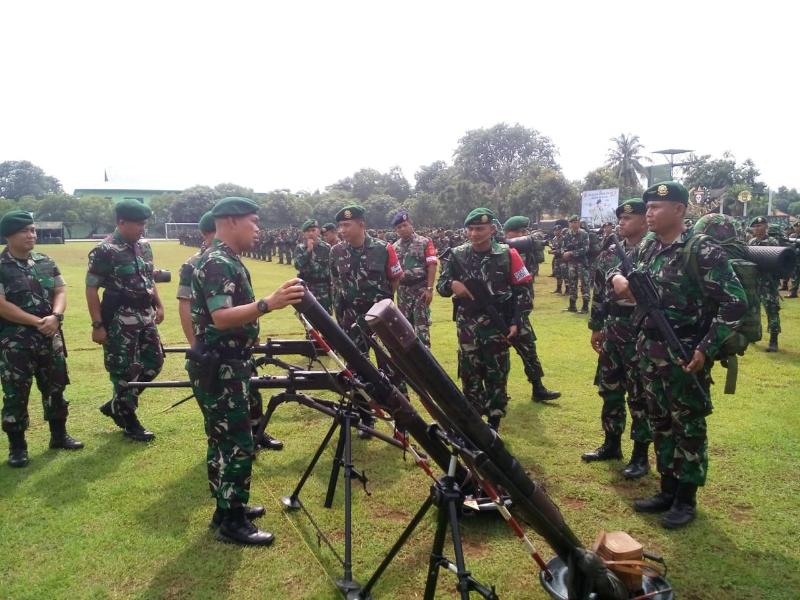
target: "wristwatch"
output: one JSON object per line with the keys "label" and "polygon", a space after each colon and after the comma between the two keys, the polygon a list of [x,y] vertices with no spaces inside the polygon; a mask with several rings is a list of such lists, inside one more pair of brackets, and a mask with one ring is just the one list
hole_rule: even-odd
{"label": "wristwatch", "polygon": [[95,330],[99,329],[104,327],[104,326],[102,321],[93,321],[91,325],[93,330],[94,328]]}
{"label": "wristwatch", "polygon": [[63,313],[58,313],[54,312],[53,311],[52,316],[55,316],[59,322],[63,322],[64,317]]}
{"label": "wristwatch", "polygon": [[257,307],[258,311],[262,314],[266,314],[270,312],[270,309],[268,304],[266,300],[262,299],[257,302]]}

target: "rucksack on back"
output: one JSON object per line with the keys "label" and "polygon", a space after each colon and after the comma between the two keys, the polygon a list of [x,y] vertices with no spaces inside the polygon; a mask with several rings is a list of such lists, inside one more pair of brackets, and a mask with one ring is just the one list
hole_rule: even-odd
{"label": "rucksack on back", "polygon": [[[743,355],[750,344],[761,340],[763,334],[761,320],[761,303],[758,291],[759,273],[757,265],[745,258],[744,244],[734,238],[720,239],[701,233],[691,237],[682,249],[684,264],[687,270],[699,285],[701,280],[697,260],[697,248],[704,239],[712,239],[720,246],[727,256],[729,263],[744,289],[748,306],[746,312],[734,328],[733,332],[724,340],[716,357],[727,370],[724,393],[729,394],[735,393],[738,364],[737,357]],[[716,314],[716,306],[712,306],[709,312]]]}

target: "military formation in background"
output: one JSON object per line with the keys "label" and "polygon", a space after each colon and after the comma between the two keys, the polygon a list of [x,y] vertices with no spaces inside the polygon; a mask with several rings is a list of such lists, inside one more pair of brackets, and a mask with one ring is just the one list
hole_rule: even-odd
{"label": "military formation in background", "polygon": [[[705,483],[708,466],[706,418],[710,413],[711,365],[721,361],[735,375],[735,357],[760,337],[760,305],[767,313],[770,352],[778,352],[780,289],[797,299],[800,263],[785,281],[734,262],[728,252],[738,246],[792,246],[800,254],[800,220],[785,232],[756,216],[746,229],[729,216],[705,215],[696,224],[687,219],[688,191],[677,182],[662,182],[617,207],[617,223],[604,223],[599,231],[589,230],[576,214],[555,222],[552,232],[533,229],[527,216],[511,216],[502,227],[493,211],[478,207],[465,216],[463,230],[417,229],[406,212],[395,213],[387,230],[368,229],[363,206],[343,206],[331,224],[308,219],[299,226],[268,230],[258,222],[258,205],[248,198],[225,197],[200,219],[198,230],[180,233],[180,244],[200,248],[181,268],[177,295],[180,323],[191,348],[185,364],[206,430],[208,483],[216,505],[210,523],[219,540],[248,545],[269,545],[274,537],[251,523],[265,512],[262,506],[248,504],[253,455],[257,447],[280,450],[284,444],[265,433],[256,437],[263,410],[260,393],[249,386],[261,316],[299,302],[311,292],[365,355],[371,350],[365,322],[366,312],[378,301],[394,298],[421,342],[430,347],[432,293],[453,298],[458,372],[464,394],[496,432],[507,410],[511,347],[520,355],[534,402],[556,401],[562,394],[543,385],[544,369],[536,345],[533,281],[549,245],[556,293],[568,296],[567,312],[589,313],[590,344],[598,355],[595,383],[600,397],[600,427],[605,437],[599,447],[581,456],[586,463],[622,459],[621,440],[630,411],[633,454],[621,474],[635,480],[649,473],[648,450],[654,445],[660,491],[633,504],[637,512],[662,513],[663,527],[680,528],[695,519],[698,488]],[[52,449],[80,449],[84,445],[67,434],[67,353],[61,328],[65,306],[65,282],[53,260],[35,251],[36,233],[30,213],[12,210],[0,219],[0,232],[8,242],[0,258],[0,370],[3,388],[2,426],[9,439],[9,465],[22,468],[29,463],[25,434],[29,424],[28,399],[34,378],[42,394],[44,418],[50,423]],[[151,246],[143,237],[151,209],[137,201],[122,201],[115,206],[116,230],[90,251],[85,284],[92,340],[103,347],[104,363],[111,382],[111,398],[99,407],[132,441],[147,442],[155,438],[137,419],[139,392],[125,382],[150,382],[160,374],[164,359],[157,327],[165,318]],[[297,272],[269,296],[256,300],[244,257],[286,265]],[[361,408],[365,425],[372,425],[375,416]],[[378,353],[378,366],[397,378]]]}

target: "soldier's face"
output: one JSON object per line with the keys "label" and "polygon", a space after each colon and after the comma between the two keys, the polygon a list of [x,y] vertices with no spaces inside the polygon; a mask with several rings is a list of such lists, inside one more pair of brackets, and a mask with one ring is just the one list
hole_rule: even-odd
{"label": "soldier's face", "polygon": [[361,220],[354,220],[343,220],[338,223],[338,231],[342,238],[347,242],[358,247],[363,243],[366,233],[365,222]]}
{"label": "soldier's face", "polygon": [[580,222],[578,221],[574,221],[569,223],[569,229],[573,232],[577,232],[580,228]]}
{"label": "soldier's face", "polygon": [[405,221],[395,226],[395,231],[399,237],[404,239],[408,239],[412,237],[414,232],[413,227],[409,221]]}
{"label": "soldier's face", "polygon": [[19,254],[31,252],[30,251],[34,248],[37,238],[36,230],[34,225],[28,225],[28,226],[6,237],[8,246],[14,251]]}
{"label": "soldier's face", "polygon": [[146,227],[146,221],[137,221],[119,220],[117,224],[117,228],[120,233],[121,237],[127,241],[132,243],[137,241],[144,236]]}
{"label": "soldier's face", "polygon": [[762,238],[766,237],[767,233],[767,224],[756,224],[751,227],[753,235],[758,238]]}
{"label": "soldier's face", "polygon": [[248,250],[253,248],[257,242],[260,230],[259,225],[259,218],[257,214],[252,214],[239,217],[231,217],[234,230],[239,246],[242,250]]}
{"label": "soldier's face", "polygon": [[648,201],[646,211],[646,221],[650,230],[657,234],[662,233],[666,233],[674,229],[678,224],[683,222],[685,212],[685,208],[681,203],[677,202],[662,200],[657,201]]}
{"label": "soldier's face", "polygon": [[627,214],[623,213],[619,218],[619,231],[621,236],[625,238],[634,237],[638,237],[646,232],[648,227],[644,215],[636,214]]}
{"label": "soldier's face", "polygon": [[320,231],[318,227],[310,227],[303,232],[304,239],[308,240],[309,239],[314,240],[314,241],[318,240],[320,235]]}
{"label": "soldier's face", "polygon": [[474,224],[467,226],[466,231],[467,237],[473,246],[484,246],[489,242],[492,236],[496,231],[496,227],[492,224]]}
{"label": "soldier's face", "polygon": [[328,230],[324,232],[323,236],[326,242],[331,245],[338,243],[338,235],[336,231],[332,230]]}
{"label": "soldier's face", "polygon": [[506,239],[513,239],[524,236],[525,234],[525,230],[505,230],[505,235]]}

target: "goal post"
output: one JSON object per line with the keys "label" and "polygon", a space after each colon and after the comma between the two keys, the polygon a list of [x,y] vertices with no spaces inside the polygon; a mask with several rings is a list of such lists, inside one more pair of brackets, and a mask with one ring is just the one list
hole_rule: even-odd
{"label": "goal post", "polygon": [[168,222],[165,225],[165,240],[177,239],[182,232],[187,231],[196,231],[199,227],[199,223],[196,222],[192,223]]}

